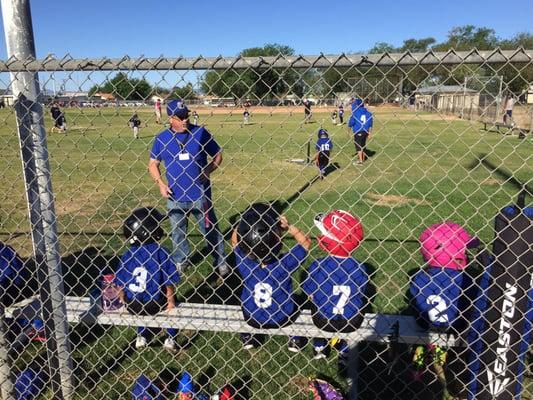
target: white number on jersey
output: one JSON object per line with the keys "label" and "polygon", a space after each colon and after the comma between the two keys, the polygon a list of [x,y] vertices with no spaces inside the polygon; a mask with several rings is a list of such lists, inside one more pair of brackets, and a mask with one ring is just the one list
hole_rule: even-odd
{"label": "white number on jersey", "polygon": [[272,286],[266,283],[257,283],[254,288],[254,300],[256,304],[259,308],[268,308],[272,303],[272,292],[273,294]]}
{"label": "white number on jersey", "polygon": [[320,151],[329,151],[330,149],[330,147],[329,143],[325,143],[320,145]]}
{"label": "white number on jersey", "polygon": [[344,286],[334,285],[333,288],[333,295],[340,295],[339,299],[337,303],[333,308],[333,313],[339,315],[343,315],[344,313],[344,308],[346,304],[348,301],[351,291],[350,287],[348,286]]}
{"label": "white number on jersey", "polygon": [[364,114],[363,113],[360,117],[361,124],[364,125],[366,123],[367,119],[366,115]]}
{"label": "white number on jersey", "polygon": [[433,307],[428,311],[428,316],[431,322],[446,323],[450,322],[446,313],[448,307],[446,301],[441,297],[437,295],[430,295],[425,302]]}
{"label": "white number on jersey", "polygon": [[141,293],[145,291],[147,286],[146,284],[148,276],[148,271],[142,266],[138,267],[137,267],[133,270],[132,275],[135,279],[136,284],[132,283],[127,286],[131,291],[137,293]]}

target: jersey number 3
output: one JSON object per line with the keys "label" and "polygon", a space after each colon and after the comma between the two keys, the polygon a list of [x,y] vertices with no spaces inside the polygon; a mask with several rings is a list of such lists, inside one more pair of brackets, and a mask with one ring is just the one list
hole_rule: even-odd
{"label": "jersey number 3", "polygon": [[147,286],[146,284],[148,275],[148,271],[143,267],[137,267],[133,270],[132,275],[134,278],[136,283],[132,283],[128,285],[128,288],[133,292],[137,293],[141,293],[145,291]]}

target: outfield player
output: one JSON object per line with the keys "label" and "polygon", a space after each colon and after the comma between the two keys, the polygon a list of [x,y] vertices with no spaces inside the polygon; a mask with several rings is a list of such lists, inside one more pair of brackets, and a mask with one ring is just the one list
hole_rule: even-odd
{"label": "outfield player", "polygon": [[[429,226],[420,236],[421,252],[426,264],[412,277],[409,290],[410,296],[410,303],[415,312],[417,322],[426,329],[440,332],[459,333],[466,328],[467,317],[466,312],[469,307],[472,287],[472,279],[464,270],[468,265],[467,248],[476,247],[480,243],[458,224],[448,221]],[[430,355],[436,364],[442,367],[446,361],[446,350],[436,346],[418,346],[414,353],[413,361],[418,370],[415,375],[415,379],[420,379],[420,375],[425,367],[426,360]]]}
{"label": "outfield player", "polygon": [[352,104],[352,114],[349,120],[348,125],[352,130],[354,134],[354,141],[358,159],[355,165],[361,165],[365,160],[365,149],[367,140],[370,136],[373,124],[373,115],[364,106],[363,100],[359,98],[355,98]]}
{"label": "outfield player", "polygon": [[139,130],[141,125],[141,121],[137,113],[134,113],[132,117],[130,118],[128,122],[130,127],[132,128],[134,137],[136,139],[138,139],[139,135]]}
{"label": "outfield player", "polygon": [[338,111],[339,121],[339,125],[343,125],[344,117],[344,108],[342,102],[340,105],[339,103]]}
{"label": "outfield player", "polygon": [[161,123],[162,113],[162,104],[160,99],[157,99],[154,106],[154,111],[156,118],[156,123],[159,124]]}
{"label": "outfield player", "polygon": [[248,109],[245,109],[243,113],[243,124],[245,125],[249,124],[250,120],[250,113]]}
{"label": "outfield player", "polygon": [[[273,208],[266,204],[258,203],[249,207],[242,216],[237,228],[233,232],[231,240],[236,260],[236,265],[243,281],[243,286],[241,294],[241,305],[244,318],[248,324],[254,327],[267,329],[278,328],[291,323],[298,312],[298,307],[293,297],[293,288],[291,274],[296,271],[307,255],[311,244],[310,238],[293,225],[289,223],[286,217],[278,215]],[[287,253],[279,255],[282,246],[281,236],[284,231],[288,232],[295,240],[297,244]],[[255,348],[260,342],[257,335],[241,334],[243,345],[246,349]],[[300,338],[294,337],[289,339],[289,351],[298,352],[301,346]]]}
{"label": "outfield player", "polygon": [[[160,224],[164,217],[156,208],[140,208],[133,211],[131,215],[125,220],[123,228],[125,236],[131,248],[123,254],[116,274],[114,283],[120,288],[120,298],[130,313],[140,315],[156,315],[164,309],[170,310],[175,307],[175,291],[174,286],[180,282],[180,276],[167,249],[158,243],[164,233]],[[145,327],[139,327],[135,347],[139,349],[146,347],[153,332]],[[176,345],[175,340],[177,329],[167,329],[168,336],[164,343],[164,348],[173,351]]]}
{"label": "outfield player", "polygon": [[[218,168],[222,161],[222,150],[210,133],[205,128],[189,123],[189,109],[179,100],[173,100],[167,104],[167,113],[169,117],[170,127],[158,134],[154,141],[150,155],[149,168],[150,175],[158,185],[161,195],[167,199],[167,207],[172,228],[173,251],[172,258],[180,272],[185,272],[190,265],[189,256],[190,249],[186,238],[188,227],[188,217],[191,213],[197,221],[200,232],[206,237],[206,222],[204,210],[205,198],[205,184],[210,178],[211,173]],[[225,255],[220,253],[218,245],[213,251],[214,264],[222,275],[226,272]],[[161,178],[160,163],[164,163],[166,175],[166,182]]]}
{"label": "outfield player", "polygon": [[331,115],[331,121],[333,125],[336,125],[337,123],[337,111],[334,110]]}
{"label": "outfield player", "polygon": [[192,113],[193,123],[194,125],[198,125],[199,123],[199,115],[195,109]]}
{"label": "outfield player", "polygon": [[[360,326],[367,303],[366,291],[369,281],[365,265],[354,258],[350,255],[358,246],[363,238],[363,229],[359,220],[348,212],[336,210],[326,214],[320,214],[315,217],[315,224],[322,234],[317,238],[319,247],[325,251],[327,255],[314,261],[309,268],[308,275],[302,286],[303,290],[309,297],[312,303],[313,323],[321,329],[330,332],[352,332]],[[313,339],[313,351],[315,359],[326,358],[328,351],[327,339]],[[346,368],[349,349],[347,342],[341,339],[337,346],[339,350],[339,364],[342,369]]]}
{"label": "outfield player", "polygon": [[333,144],[330,138],[328,133],[325,129],[321,128],[318,132],[318,139],[316,144],[316,148],[317,152],[315,156],[315,162],[319,170],[319,175],[320,179],[324,179],[326,169],[329,164],[331,151],[333,150]]}

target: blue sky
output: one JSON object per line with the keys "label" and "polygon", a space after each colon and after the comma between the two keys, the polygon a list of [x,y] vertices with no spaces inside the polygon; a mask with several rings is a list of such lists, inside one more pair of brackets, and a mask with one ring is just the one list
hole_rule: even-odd
{"label": "blue sky", "polygon": [[[234,56],[242,49],[272,43],[288,44],[299,54],[337,53],[364,51],[381,41],[399,45],[407,38],[435,37],[439,41],[445,40],[447,32],[453,27],[469,24],[493,28],[499,37],[508,38],[519,32],[532,30],[533,0],[448,0],[444,1],[424,0],[404,1],[394,0],[378,0],[365,3],[360,1],[278,0],[261,1],[255,0],[227,0],[223,2],[202,0],[187,1],[91,0],[83,2],[76,0],[33,0],[31,5],[37,56],[41,58],[51,53],[60,58],[68,53],[75,58],[119,58],[125,55],[153,57],[164,55],[168,57],[185,56]],[[0,46],[0,59],[7,58],[3,34]]]}

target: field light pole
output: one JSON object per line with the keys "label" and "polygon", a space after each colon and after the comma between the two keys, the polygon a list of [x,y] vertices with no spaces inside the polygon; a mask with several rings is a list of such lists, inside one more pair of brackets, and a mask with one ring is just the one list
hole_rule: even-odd
{"label": "field light pole", "polygon": [[[45,323],[46,341],[51,387],[55,399],[70,399],[73,393],[71,352],[68,335],[68,328],[61,263],[57,233],[56,218],[43,116],[43,106],[39,102],[40,89],[37,72],[11,72],[11,86],[15,100],[15,108],[31,227],[33,246],[38,276],[42,314]],[[1,0],[3,19],[8,56],[20,60],[35,59],[35,49],[29,0]]]}

